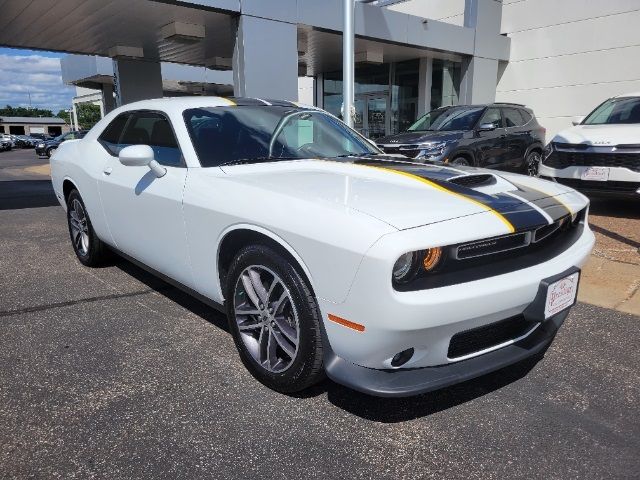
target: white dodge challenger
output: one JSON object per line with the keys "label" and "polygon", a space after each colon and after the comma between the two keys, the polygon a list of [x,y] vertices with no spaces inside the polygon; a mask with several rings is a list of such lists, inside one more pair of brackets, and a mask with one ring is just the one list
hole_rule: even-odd
{"label": "white dodge challenger", "polygon": [[530,177],[477,169],[419,164],[387,156],[336,118],[317,108],[277,101],[196,97],[144,101],[120,107],[103,118],[83,139],[64,142],[51,160],[52,183],[58,199],[66,210],[71,241],[77,257],[86,267],[102,264],[113,250],[224,312],[243,363],[256,378],[269,387],[282,392],[300,391],[328,375],[334,381],[376,396],[408,396],[454,384],[544,353],[576,300],[580,269],[593,247],[594,237],[587,224],[588,199],[568,187]]}

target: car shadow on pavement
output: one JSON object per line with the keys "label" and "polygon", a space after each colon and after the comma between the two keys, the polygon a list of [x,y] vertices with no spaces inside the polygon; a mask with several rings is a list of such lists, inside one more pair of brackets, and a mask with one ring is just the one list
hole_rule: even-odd
{"label": "car shadow on pavement", "polygon": [[0,210],[7,210],[56,206],[59,204],[52,188],[51,180],[16,180],[0,181]]}
{"label": "car shadow on pavement", "polygon": [[[430,415],[465,403],[504,387],[526,376],[544,356],[544,351],[538,355],[501,370],[437,391],[408,398],[383,398],[370,396],[353,390],[326,379],[320,383],[302,392],[288,396],[301,399],[317,397],[326,394],[330,403],[354,415],[369,420],[384,423],[398,423]],[[116,267],[144,284],[151,289],[162,295],[217,327],[229,333],[226,317],[211,307],[123,258],[118,257],[114,262]]]}
{"label": "car shadow on pavement", "polygon": [[590,204],[589,211],[590,215],[598,215],[610,217],[630,219],[640,219],[640,194],[638,199],[631,198],[599,197],[595,196],[589,198],[591,203]]}

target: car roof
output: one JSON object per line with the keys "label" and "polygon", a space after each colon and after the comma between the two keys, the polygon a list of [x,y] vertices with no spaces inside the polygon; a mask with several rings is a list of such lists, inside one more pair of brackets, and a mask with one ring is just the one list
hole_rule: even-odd
{"label": "car roof", "polygon": [[612,98],[617,98],[636,97],[640,97],[640,92],[632,92],[634,93],[630,93],[618,95]]}
{"label": "car roof", "polygon": [[317,107],[301,104],[296,102],[279,100],[264,99],[245,97],[228,97],[206,96],[194,96],[190,97],[167,97],[140,101],[127,104],[120,107],[116,110],[125,111],[145,109],[172,109],[179,108],[183,109],[192,108],[222,107],[229,106],[285,106],[295,108],[304,108],[317,109]]}

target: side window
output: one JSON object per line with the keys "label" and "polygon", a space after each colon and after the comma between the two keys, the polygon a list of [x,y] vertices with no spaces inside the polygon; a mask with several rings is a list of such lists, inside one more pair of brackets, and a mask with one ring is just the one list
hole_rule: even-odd
{"label": "side window", "polygon": [[155,158],[160,164],[168,166],[180,166],[182,162],[182,156],[170,123],[164,115],[152,112],[141,112],[134,115],[128,124],[120,143],[120,148],[132,145],[149,145],[154,151]]}
{"label": "side window", "polygon": [[520,113],[523,119],[523,125],[527,124],[528,123],[532,120],[533,117],[532,116],[528,111],[524,110],[519,110]]}
{"label": "side window", "polygon": [[511,108],[503,109],[505,125],[508,128],[521,126],[525,123],[520,113],[517,109]]}
{"label": "side window", "polygon": [[122,114],[115,118],[105,129],[99,137],[99,141],[108,152],[112,155],[117,156],[121,148],[120,149],[119,141],[129,116],[128,114]]}
{"label": "side window", "polygon": [[489,123],[494,125],[495,128],[502,128],[502,118],[501,114],[500,109],[496,108],[488,108],[484,114],[480,122],[480,125]]}

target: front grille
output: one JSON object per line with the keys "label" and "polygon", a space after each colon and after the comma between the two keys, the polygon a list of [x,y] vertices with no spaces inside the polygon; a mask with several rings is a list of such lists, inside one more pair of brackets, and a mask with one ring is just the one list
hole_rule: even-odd
{"label": "front grille", "polygon": [[535,325],[525,319],[523,315],[518,315],[504,320],[465,331],[457,333],[451,338],[448,351],[448,358],[453,359],[472,354],[501,344],[523,336],[531,330]]}
{"label": "front grille", "polygon": [[640,172],[640,153],[628,153],[619,151],[606,153],[600,152],[576,151],[555,151],[543,162],[546,166],[557,169],[563,169],[572,166],[583,166],[590,167],[595,166],[627,168],[631,170]]}
{"label": "front grille", "polygon": [[557,177],[556,180],[562,184],[578,190],[585,190],[607,192],[629,193],[633,193],[640,189],[640,182],[607,181],[590,181],[584,180],[563,178]]}
{"label": "front grille", "polygon": [[527,246],[529,243],[529,234],[525,232],[498,237],[488,239],[469,243],[458,246],[456,250],[455,258],[459,260],[499,253]]}
{"label": "front grille", "polygon": [[[388,154],[400,154],[405,156],[409,158],[415,158],[419,154],[421,150],[417,148],[411,149],[410,146],[404,146],[402,150],[398,147],[394,146],[395,147],[384,146],[386,147],[382,147],[383,151]],[[406,148],[409,147],[409,149]]]}

